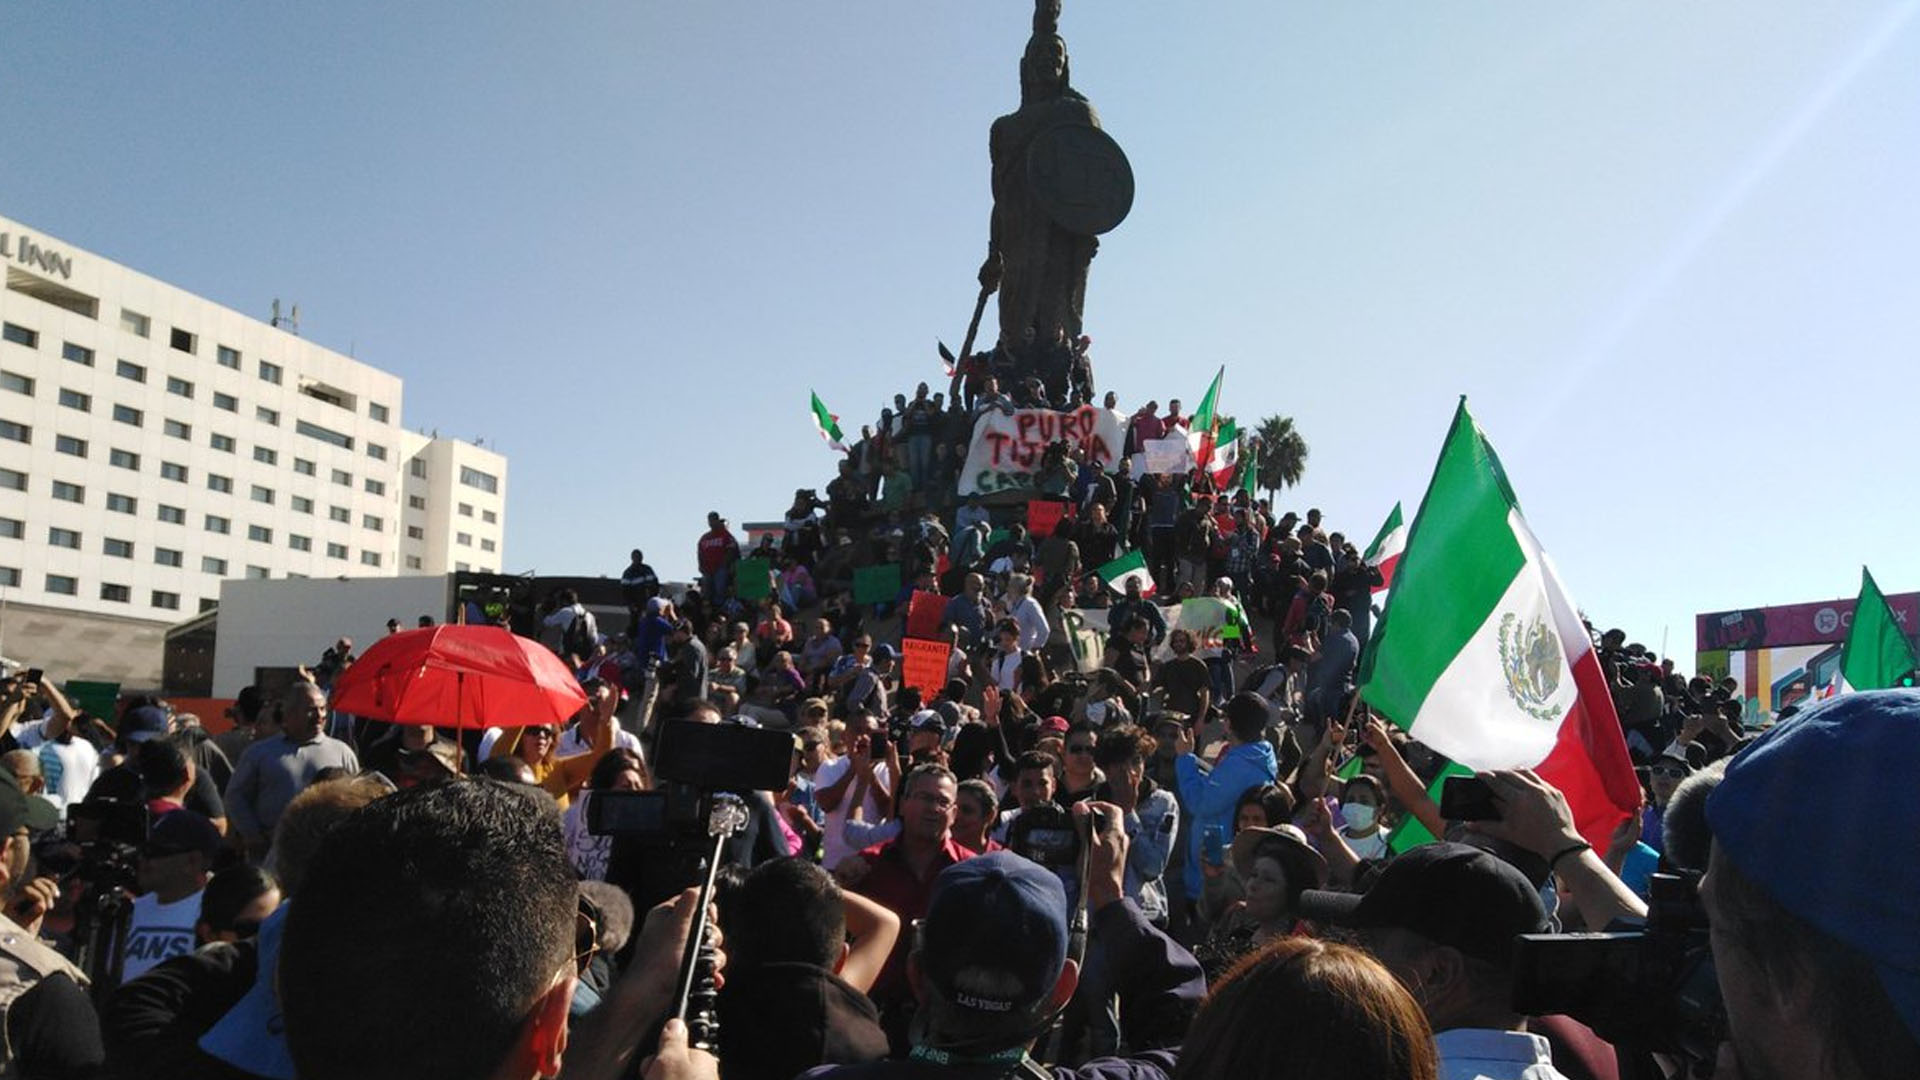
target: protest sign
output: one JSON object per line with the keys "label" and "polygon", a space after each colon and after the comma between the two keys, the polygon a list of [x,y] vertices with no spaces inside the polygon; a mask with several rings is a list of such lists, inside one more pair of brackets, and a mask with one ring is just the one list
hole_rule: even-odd
{"label": "protest sign", "polygon": [[1048,445],[1061,440],[1081,448],[1098,467],[1109,472],[1116,469],[1124,446],[1124,418],[1117,412],[1089,405],[1065,412],[1039,409],[1020,409],[1009,414],[994,410],[978,418],[957,486],[959,496],[1031,488]]}
{"label": "protest sign", "polygon": [[928,699],[945,686],[951,647],[947,642],[925,640],[909,637],[902,640],[902,685],[919,688]]}
{"label": "protest sign", "polygon": [[910,599],[906,622],[905,635],[912,638],[931,639],[941,637],[940,624],[945,611],[946,598],[935,592],[915,590]]}
{"label": "protest sign", "polygon": [[896,599],[901,587],[901,567],[897,562],[855,569],[853,576],[854,601],[861,604],[876,604],[889,603]]}
{"label": "protest sign", "polygon": [[1066,512],[1066,504],[1055,500],[1029,500],[1027,511],[1027,525],[1029,534],[1036,539],[1052,536]]}
{"label": "protest sign", "polygon": [[1165,438],[1145,441],[1140,452],[1132,458],[1134,479],[1146,474],[1175,475],[1187,473],[1197,467],[1192,445],[1186,435],[1175,435]]}
{"label": "protest sign", "polygon": [[744,558],[737,561],[734,588],[735,595],[743,600],[756,601],[771,596],[771,576],[772,572],[770,560],[762,558]]}

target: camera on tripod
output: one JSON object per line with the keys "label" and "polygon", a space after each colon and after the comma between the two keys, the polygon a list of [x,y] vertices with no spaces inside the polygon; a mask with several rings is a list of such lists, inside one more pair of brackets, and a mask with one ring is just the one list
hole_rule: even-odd
{"label": "camera on tripod", "polygon": [[1707,916],[1698,896],[1698,873],[1653,875],[1649,913],[1645,921],[1619,921],[1607,933],[1525,934],[1516,939],[1514,1005],[1524,1015],[1566,1014],[1592,1028],[1598,1035],[1622,1048],[1682,1056],[1694,1063],[1711,1063],[1726,1034],[1726,1016],[1709,947]]}
{"label": "camera on tripod", "polygon": [[[119,981],[126,928],[135,894],[140,891],[137,868],[141,850],[146,844],[152,824],[147,806],[136,800],[94,798],[69,806],[69,841],[78,846],[79,859],[69,872],[85,884],[75,906],[74,935],[78,965],[87,975],[97,1002],[103,1002]],[[59,871],[51,859],[46,861],[47,869]]]}

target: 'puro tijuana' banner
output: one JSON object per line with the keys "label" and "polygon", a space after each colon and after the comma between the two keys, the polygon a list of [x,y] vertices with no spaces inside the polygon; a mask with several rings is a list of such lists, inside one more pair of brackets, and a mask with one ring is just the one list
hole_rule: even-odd
{"label": "'puro tijuana' banner", "polygon": [[961,496],[1031,488],[1048,446],[1061,440],[1080,447],[1106,472],[1116,471],[1124,445],[1124,418],[1118,412],[1089,405],[1065,412],[1025,408],[1009,414],[990,410],[976,421],[969,450],[956,487]]}

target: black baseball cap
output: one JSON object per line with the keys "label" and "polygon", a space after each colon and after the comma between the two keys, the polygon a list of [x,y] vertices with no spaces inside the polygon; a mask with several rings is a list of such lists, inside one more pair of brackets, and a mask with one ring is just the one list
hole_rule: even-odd
{"label": "black baseball cap", "polygon": [[1515,936],[1546,931],[1549,924],[1538,892],[1521,871],[1485,850],[1459,843],[1437,843],[1413,848],[1388,863],[1365,895],[1313,890],[1302,893],[1298,906],[1303,918],[1356,928],[1401,928],[1488,962],[1504,965],[1510,960]]}
{"label": "black baseball cap", "polygon": [[221,844],[221,835],[211,821],[196,811],[177,809],[162,815],[152,825],[142,853],[148,857],[162,857],[197,852],[211,860],[218,851]]}

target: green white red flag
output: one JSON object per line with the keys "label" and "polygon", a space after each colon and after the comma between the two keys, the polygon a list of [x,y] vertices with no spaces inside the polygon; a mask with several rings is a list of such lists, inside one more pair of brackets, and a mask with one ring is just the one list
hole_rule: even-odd
{"label": "green white red flag", "polygon": [[1408,528],[1403,524],[1401,503],[1396,502],[1389,516],[1363,555],[1365,564],[1378,570],[1381,576],[1381,583],[1372,587],[1374,593],[1390,588],[1400,557],[1405,550]]}
{"label": "green white red flag", "polygon": [[1214,491],[1227,492],[1241,461],[1240,435],[1236,423],[1231,418],[1220,421],[1215,433],[1211,462],[1205,464],[1214,482]]}
{"label": "green white red flag", "polygon": [[1155,583],[1146,565],[1144,554],[1137,549],[1098,567],[1096,573],[1109,588],[1121,595],[1125,595],[1127,583],[1131,580],[1139,580],[1142,596],[1151,596],[1155,591]]}
{"label": "green white red flag", "polygon": [[816,393],[810,392],[812,419],[821,436],[834,450],[844,452],[846,448],[837,415],[831,414]]}
{"label": "green white red flag", "polygon": [[1417,739],[1453,761],[1476,770],[1531,768],[1565,794],[1582,837],[1603,853],[1616,826],[1639,807],[1640,791],[1599,661],[1575,606],[1524,519],[1498,458],[1470,415],[1463,398],[1406,542],[1386,609],[1361,666],[1360,681],[1364,699]]}
{"label": "green white red flag", "polygon": [[1886,689],[1898,686],[1918,666],[1913,645],[1868,570],[1863,566],[1862,584],[1842,651],[1835,690],[1839,692]]}

